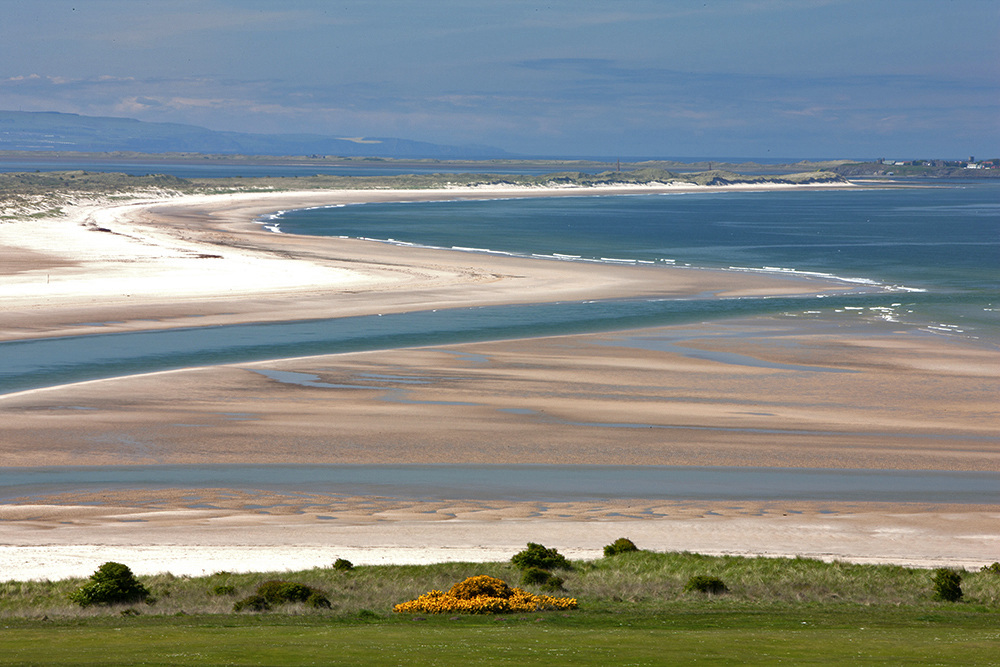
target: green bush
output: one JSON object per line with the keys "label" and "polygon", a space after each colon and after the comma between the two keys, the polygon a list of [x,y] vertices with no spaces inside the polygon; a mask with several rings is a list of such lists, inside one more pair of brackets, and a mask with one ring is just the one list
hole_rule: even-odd
{"label": "green bush", "polygon": [[301,602],[309,607],[319,609],[332,607],[330,601],[322,592],[300,583],[275,580],[259,584],[255,594],[236,602],[233,607],[233,611],[265,611],[277,606],[287,603]]}
{"label": "green bush", "polygon": [[532,585],[536,585],[547,591],[564,591],[563,585],[565,580],[561,577],[556,576],[547,570],[537,567],[529,567],[523,571],[521,582],[524,586]]}
{"label": "green bush", "polygon": [[233,607],[233,612],[252,611],[258,612],[270,610],[271,606],[263,595],[252,595],[236,602]]}
{"label": "green bush", "polygon": [[134,575],[126,565],[114,562],[105,562],[90,578],[89,582],[69,595],[71,601],[81,606],[122,604],[148,601],[150,594],[144,585],[137,581]]}
{"label": "green bush", "polygon": [[523,572],[521,580],[522,585],[543,585],[547,583],[553,575],[548,571],[538,567],[527,567]]}
{"label": "green bush", "polygon": [[634,552],[639,550],[638,548],[630,539],[622,537],[617,539],[611,544],[604,546],[604,557],[610,557],[623,553]]}
{"label": "green bush", "polygon": [[541,586],[542,589],[549,592],[559,592],[565,590],[563,585],[565,581],[562,577],[552,575]]}
{"label": "green bush", "polygon": [[951,602],[957,602],[963,597],[963,593],[961,589],[961,575],[956,571],[944,568],[935,569],[932,578],[934,589],[934,599]]}
{"label": "green bush", "polygon": [[304,602],[313,593],[313,589],[303,584],[276,580],[265,582],[258,587],[256,594],[262,596],[270,603],[274,605],[290,602]]}
{"label": "green bush", "polygon": [[982,566],[980,572],[986,573],[1000,575],[1000,562],[995,562],[988,566]]}
{"label": "green bush", "polygon": [[534,567],[545,570],[562,569],[573,569],[569,561],[554,548],[547,548],[540,544],[528,542],[526,549],[514,555],[510,560],[514,565],[522,569]]}
{"label": "green bush", "polygon": [[209,591],[209,595],[218,596],[230,596],[236,594],[236,588],[231,585],[217,585]]}
{"label": "green bush", "polygon": [[718,578],[704,575],[691,576],[684,588],[684,592],[697,592],[715,594],[722,594],[728,592],[728,588],[722,580]]}
{"label": "green bush", "polygon": [[341,558],[337,558],[333,565],[333,569],[341,571],[349,571],[353,570],[354,566],[352,562],[346,559]]}
{"label": "green bush", "polygon": [[305,601],[305,606],[315,609],[330,609],[332,605],[329,599],[323,594],[317,591],[313,591]]}

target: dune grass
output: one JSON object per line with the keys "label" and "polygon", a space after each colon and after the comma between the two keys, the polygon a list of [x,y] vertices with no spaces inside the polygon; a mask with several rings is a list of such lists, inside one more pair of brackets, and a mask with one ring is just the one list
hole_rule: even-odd
{"label": "dune grass", "polygon": [[[684,592],[685,584],[696,575],[720,578],[727,586],[726,604],[772,607],[805,605],[936,606],[931,570],[890,565],[866,565],[799,558],[760,558],[638,551],[589,561],[575,561],[571,570],[560,571],[566,594],[580,599],[581,607],[596,611],[617,610],[656,613],[669,606],[703,598],[700,593]],[[151,592],[153,603],[132,606],[141,614],[229,614],[235,601],[252,594],[262,582],[277,579],[297,582],[323,592],[332,601],[330,610],[311,610],[290,606],[283,613],[349,616],[364,611],[387,616],[394,605],[433,589],[444,590],[467,577],[484,574],[521,586],[521,571],[511,563],[447,563],[417,566],[359,566],[349,570],[333,568],[334,557],[330,567],[291,573],[218,573],[196,577],[163,574],[137,577]],[[68,598],[86,579],[54,581],[0,582],[0,618],[60,617],[75,618],[118,614],[119,609],[97,606],[81,609]],[[1000,608],[1000,574],[988,571],[962,572],[963,601],[966,607]],[[525,589],[537,593],[545,591],[529,585]]]}

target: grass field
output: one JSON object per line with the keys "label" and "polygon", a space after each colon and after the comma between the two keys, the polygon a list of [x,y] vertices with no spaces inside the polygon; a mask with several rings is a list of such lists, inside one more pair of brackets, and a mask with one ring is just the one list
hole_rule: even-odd
{"label": "grass field", "polygon": [[43,622],[7,619],[0,635],[0,665],[47,664],[84,665],[295,665],[314,664],[499,665],[720,664],[828,664],[859,663],[877,665],[1000,665],[1000,616],[982,608],[904,609],[842,605],[821,608],[805,605],[797,609],[761,608],[714,602],[703,605],[683,604],[669,606],[658,612],[576,612],[505,616],[355,618],[281,615],[107,617]]}
{"label": "grass field", "polygon": [[[1000,573],[962,572],[963,601],[956,603],[936,601],[930,571],[892,566],[858,565],[810,560],[699,556],[695,554],[638,552],[574,564],[573,571],[563,572],[565,595],[579,599],[579,610],[478,616],[393,614],[392,606],[432,589],[445,589],[468,576],[487,573],[519,586],[521,573],[510,563],[458,563],[423,566],[358,567],[346,572],[332,567],[293,573],[218,573],[205,577],[139,576],[156,600],[150,605],[76,607],[66,597],[84,581],[0,582],[0,664],[112,665],[117,664],[232,665],[366,664],[453,665],[476,664],[722,664],[1000,664]],[[275,577],[321,589],[331,600],[331,609],[313,609],[294,603],[266,613],[231,613],[233,602]],[[718,596],[684,591],[684,584],[695,574],[723,578],[730,592]]]}

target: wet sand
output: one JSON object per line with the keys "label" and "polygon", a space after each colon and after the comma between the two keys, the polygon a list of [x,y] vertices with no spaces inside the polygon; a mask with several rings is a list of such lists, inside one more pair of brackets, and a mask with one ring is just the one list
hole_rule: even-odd
{"label": "wet sand", "polygon": [[[0,397],[0,451],[6,466],[270,463],[515,463],[810,467],[1000,472],[1000,351],[958,339],[854,319],[835,322],[786,317],[640,331],[371,352],[193,369],[77,384]],[[390,498],[344,498],[252,489],[141,491],[111,488],[101,493],[34,493],[0,506],[0,548],[7,576],[50,577],[87,574],[107,559],[122,559],[141,572],[167,568],[176,573],[324,565],[341,556],[359,562],[506,559],[527,541],[540,541],[575,556],[598,556],[602,545],[625,534],[645,548],[808,556],[930,565],[976,565],[996,560],[1000,499],[984,499],[983,505],[770,502],[766,503],[634,501],[540,503],[461,499],[420,503]],[[93,246],[71,263],[67,254],[32,247],[47,259],[37,271],[19,266],[6,288],[2,336],[8,339],[84,332],[328,316],[476,304],[643,295],[801,293],[842,287],[828,282],[680,269],[584,265],[395,247],[354,241],[273,235],[246,222],[251,214],[321,201],[323,194],[307,197],[190,201],[107,214],[101,208],[76,221],[82,240],[111,238],[136,261],[115,263],[107,246]],[[86,284],[41,295],[40,272]],[[116,292],[105,270],[135,276],[128,293]],[[248,266],[258,273],[244,283],[237,279]]]}

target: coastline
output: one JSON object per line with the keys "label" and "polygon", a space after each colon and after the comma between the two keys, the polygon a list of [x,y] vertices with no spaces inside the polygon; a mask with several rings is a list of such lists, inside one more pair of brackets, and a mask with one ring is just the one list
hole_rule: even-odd
{"label": "coastline", "polygon": [[[770,465],[792,467],[1000,471],[999,429],[992,398],[1000,392],[999,354],[951,339],[897,332],[890,326],[825,327],[798,321],[774,319],[652,331],[555,337],[258,362],[118,378],[0,396],[0,431],[7,466],[257,462],[348,463],[513,462],[658,465]],[[846,288],[835,280],[659,267],[582,264],[276,234],[251,221],[263,213],[306,205],[469,197],[635,194],[638,189],[588,190],[357,191],[231,195],[82,208],[64,220],[0,224],[0,247],[21,263],[8,264],[0,295],[8,305],[0,340],[394,312],[463,306],[634,296],[806,294]],[[179,489],[131,494],[113,491],[93,497],[34,495],[0,506],[0,550],[16,562],[4,576],[57,577],[39,571],[49,557],[80,577],[110,558],[137,559],[136,571],[149,572],[186,552],[185,572],[298,565],[297,553],[316,566],[356,552],[358,562],[428,562],[408,559],[501,559],[530,541],[543,541],[574,557],[591,557],[605,543],[626,533],[644,548],[833,558],[923,566],[984,564],[995,559],[1000,504],[984,506],[851,503],[732,503],[643,503],[641,513],[620,504],[490,502],[402,503],[381,499],[316,499],[318,509],[263,492],[207,494]],[[282,381],[261,371],[307,374],[334,388]],[[635,336],[667,341],[664,349],[642,347]],[[262,545],[260,559],[247,553],[247,544]],[[434,525],[434,550],[427,547],[427,526]],[[755,359],[761,364],[739,363],[726,355]]]}
{"label": "coastline", "polygon": [[0,223],[0,296],[6,307],[0,340],[255,322],[269,322],[474,306],[632,297],[671,297],[712,292],[719,296],[789,295],[844,290],[849,285],[816,277],[732,273],[697,269],[577,263],[391,245],[370,241],[286,235],[268,231],[254,220],[273,211],[342,204],[564,196],[589,196],[829,187],[820,185],[776,186],[650,186],[571,188],[482,187],[433,190],[353,190],[252,193],[164,198],[120,205],[108,201],[80,205],[63,218]]}
{"label": "coastline", "polygon": [[722,555],[806,558],[927,568],[946,566],[975,569],[995,561],[1000,537],[987,531],[1000,517],[1000,507],[860,503],[830,504],[782,502],[733,504],[635,501],[611,504],[443,501],[435,503],[404,503],[375,499],[346,499],[337,505],[317,505],[300,514],[296,508],[302,499],[274,497],[267,501],[293,500],[291,505],[253,513],[215,509],[152,509],[148,506],[0,505],[3,534],[0,550],[7,578],[36,579],[85,578],[107,560],[127,563],[137,574],[167,573],[196,576],[220,572],[278,572],[329,566],[339,557],[358,565],[389,565],[505,561],[529,542],[540,542],[573,559],[600,559],[604,545],[626,535],[643,549]]}

